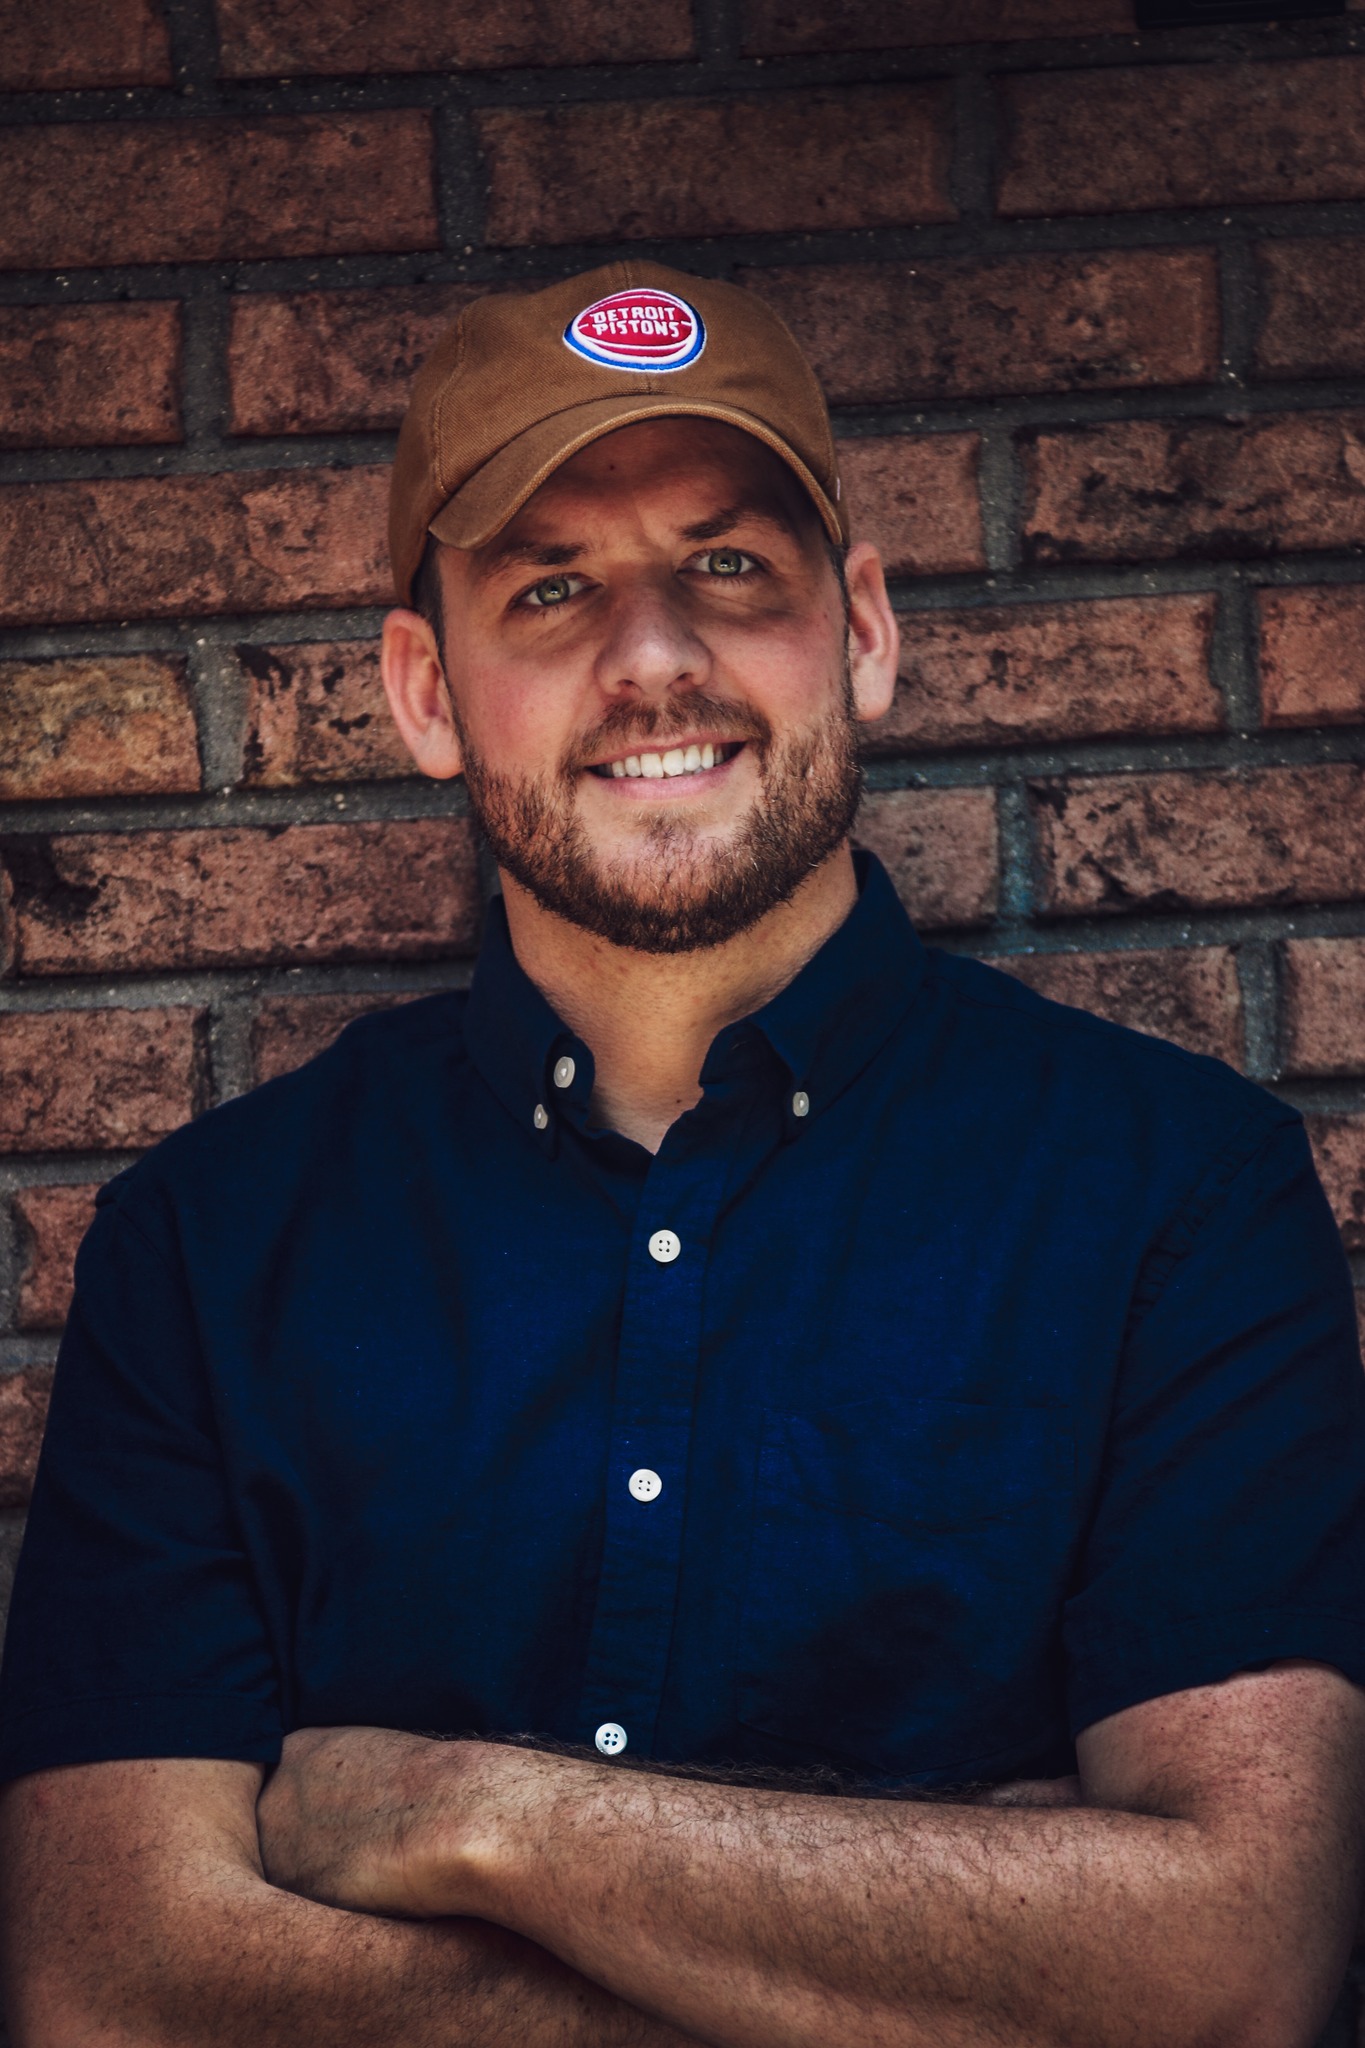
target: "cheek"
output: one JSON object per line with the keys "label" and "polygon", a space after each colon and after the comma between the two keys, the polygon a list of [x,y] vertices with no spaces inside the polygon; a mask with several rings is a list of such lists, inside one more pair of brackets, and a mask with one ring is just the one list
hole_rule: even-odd
{"label": "cheek", "polygon": [[554,693],[511,670],[486,667],[464,678],[457,698],[466,740],[487,768],[519,779],[536,776],[558,763],[569,735],[561,726],[563,711]]}

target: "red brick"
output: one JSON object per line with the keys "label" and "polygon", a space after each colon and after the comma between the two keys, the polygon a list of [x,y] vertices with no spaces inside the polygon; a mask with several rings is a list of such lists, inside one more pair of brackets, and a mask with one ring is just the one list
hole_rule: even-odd
{"label": "red brick", "polygon": [[98,1184],[31,1186],[17,1190],[12,1203],[19,1229],[21,1260],[15,1325],[22,1331],[60,1329],[70,1307],[76,1250],[92,1219]]}
{"label": "red brick", "polygon": [[1293,1078],[1346,1077],[1365,1073],[1365,938],[1321,938],[1288,941],[1283,949],[1284,1073]]}
{"label": "red brick", "polygon": [[245,610],[383,603],[392,599],[386,537],[388,467],[358,467],[0,485],[0,625],[43,625],[51,622],[166,617]]}
{"label": "red brick", "polygon": [[1255,244],[1265,316],[1256,344],[1255,363],[1260,374],[1271,377],[1316,377],[1359,374],[1365,370],[1365,245],[1351,237],[1315,240],[1266,241]]}
{"label": "red brick", "polygon": [[0,447],[71,447],[120,444],[154,444],[180,441],[181,310],[177,303],[155,301],[128,305],[8,307],[0,309]]}
{"label": "red brick", "polygon": [[0,1016],[0,1152],[22,1152],[136,1149],[156,1142],[204,1107],[203,1012],[186,1007],[126,1010],[104,1009],[6,1013]]}
{"label": "red brick", "polygon": [[501,0],[493,7],[480,0],[391,0],[382,8],[370,0],[335,0],[321,9],[311,0],[217,0],[222,70],[227,77],[267,77],[469,70],[503,66],[633,62],[684,58],[693,53],[694,41],[689,0],[623,0],[606,9],[590,0],[559,0],[551,7],[538,0]]}
{"label": "red brick", "polygon": [[1004,215],[1093,214],[1162,208],[1338,200],[1365,197],[1365,62],[1352,56],[1295,61],[1161,66],[1016,76],[1002,85],[1007,130],[997,204]]}
{"label": "red brick", "polygon": [[1181,384],[1205,380],[1217,373],[1220,333],[1216,257],[1206,248],[1010,256],[991,260],[923,259],[913,263],[839,264],[743,270],[738,278],[773,303],[804,345],[832,402],[849,403]]}
{"label": "red brick", "polygon": [[195,722],[182,659],[146,655],[75,660],[16,661],[0,663],[0,800],[45,800],[102,794],[125,795],[198,790],[201,781]]}
{"label": "red brick", "polygon": [[1365,411],[1344,411],[1212,422],[1133,421],[1025,435],[1023,451],[1027,475],[1025,549],[1033,561],[1116,560],[1257,555],[1365,545]]}
{"label": "red brick", "polygon": [[0,135],[0,269],[239,259],[426,249],[437,245],[430,116],[422,110],[347,115],[333,114],[243,120],[233,117],[23,127]]}
{"label": "red brick", "polygon": [[1209,679],[1207,661],[1217,599],[1203,595],[1011,606],[955,611],[922,610],[901,614],[901,671],[891,712],[864,735],[871,751],[1013,744],[1052,739],[1220,730],[1225,722],[1222,701]]}
{"label": "red brick", "polygon": [[52,1367],[31,1366],[0,1378],[0,1509],[17,1509],[27,1506],[46,1421],[52,1383]]}
{"label": "red brick", "polygon": [[731,99],[564,105],[528,110],[497,108],[473,115],[490,182],[487,240],[506,245],[821,229],[851,229],[951,220],[957,215],[948,191],[951,103],[945,85],[854,86],[840,90],[737,96]]}
{"label": "red brick", "polygon": [[405,410],[413,377],[441,331],[484,287],[457,285],[384,290],[236,295],[232,302],[228,357],[231,388],[230,431],[241,436],[396,429]]}
{"label": "red brick", "polygon": [[1244,1057],[1242,1005],[1233,951],[1223,945],[1160,950],[1010,956],[993,959],[988,963],[1015,976],[1044,996],[1238,1066]]}
{"label": "red brick", "polygon": [[839,442],[839,472],[855,539],[876,543],[889,575],[901,576],[967,571],[986,567],[978,479],[980,443],[976,433],[917,436],[868,436]]}
{"label": "red brick", "polygon": [[1043,869],[1045,908],[1061,915],[1291,904],[1365,896],[1365,770],[1350,763],[1305,768],[1271,768],[1245,773],[1164,773],[1086,778],[1036,785],[1033,792]]}
{"label": "red brick", "polygon": [[1365,1117],[1346,1115],[1308,1115],[1305,1119],[1319,1175],[1348,1251],[1365,1250]]}
{"label": "red brick", "polygon": [[61,5],[7,5],[0,14],[0,81],[8,91],[169,84],[173,83],[167,29],[160,8],[150,0],[63,0]]}
{"label": "red brick", "polygon": [[898,0],[893,7],[884,0],[744,0],[741,33],[742,52],[759,55],[924,46],[985,41],[1007,41],[1099,34],[1133,34],[1136,22],[1130,0]]}
{"label": "red brick", "polygon": [[914,789],[867,793],[860,808],[853,838],[880,858],[917,926],[927,929],[988,923],[997,906],[999,849],[996,803],[992,789]]}
{"label": "red brick", "polygon": [[345,1026],[359,1016],[390,1008],[410,998],[367,993],[265,999],[259,1005],[253,1022],[251,1037],[253,1072],[258,1084],[292,1071],[328,1048]]}
{"label": "red brick", "polygon": [[337,960],[441,957],[470,950],[476,936],[479,903],[472,829],[464,820],[424,819],[335,825],[101,833],[9,840],[2,847],[10,886],[10,971],[24,976]]}
{"label": "red brick", "polygon": [[266,647],[239,646],[236,652],[249,680],[243,782],[251,787],[278,787],[323,782],[345,782],[390,779],[416,773],[390,717],[381,681],[378,645],[369,641]]}
{"label": "red brick", "polygon": [[1258,591],[1263,719],[1270,728],[1358,723],[1365,719],[1365,587],[1329,586]]}

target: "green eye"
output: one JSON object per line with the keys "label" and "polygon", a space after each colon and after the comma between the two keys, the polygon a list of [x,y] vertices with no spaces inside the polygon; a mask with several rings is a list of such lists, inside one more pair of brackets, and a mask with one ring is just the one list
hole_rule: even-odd
{"label": "green eye", "polygon": [[548,608],[563,604],[572,594],[571,580],[566,576],[561,575],[548,578],[537,584],[528,595],[532,604]]}
{"label": "green eye", "polygon": [[740,551],[733,549],[720,549],[712,551],[708,557],[710,572],[718,577],[732,577],[743,573],[746,559]]}

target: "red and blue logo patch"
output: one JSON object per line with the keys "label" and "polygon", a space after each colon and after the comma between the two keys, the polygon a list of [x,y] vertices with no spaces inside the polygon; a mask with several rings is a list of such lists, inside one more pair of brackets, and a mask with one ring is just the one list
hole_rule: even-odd
{"label": "red and blue logo patch", "polygon": [[696,360],[705,346],[706,334],[701,316],[682,299],[666,291],[639,287],[617,292],[592,304],[576,315],[563,332],[564,343],[588,360],[603,367],[647,373],[681,369]]}

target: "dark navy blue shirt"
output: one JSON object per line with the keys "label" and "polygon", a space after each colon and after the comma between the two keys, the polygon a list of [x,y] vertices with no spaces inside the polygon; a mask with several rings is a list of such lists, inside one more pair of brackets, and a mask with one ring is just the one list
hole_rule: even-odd
{"label": "dark navy blue shirt", "polygon": [[365,1722],[432,1732],[528,1731],[584,1744],[615,1723],[634,1753],[666,1759],[828,1764],[864,1777],[940,1784],[1067,1769],[1079,1729],[1132,1703],[1284,1657],[1322,1659],[1365,1683],[1365,1403],[1348,1274],[1296,1114],[1221,1066],[1047,1002],[988,967],[922,949],[875,863],[849,920],[778,997],[711,1045],[699,1105],[673,1125],[656,1155],[589,1123],[593,1060],[516,965],[498,908],[470,995],[442,995],[355,1023],[320,1059],[182,1130],[108,1188],[84,1249],[14,1599],[0,1714],[2,1772],[136,1754],[272,1760],[295,1725]]}

